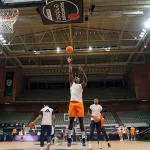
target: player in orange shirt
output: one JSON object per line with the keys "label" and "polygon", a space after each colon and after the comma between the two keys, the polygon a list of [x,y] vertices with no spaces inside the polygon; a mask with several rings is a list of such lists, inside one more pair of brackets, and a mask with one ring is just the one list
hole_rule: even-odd
{"label": "player in orange shirt", "polygon": [[131,137],[131,141],[134,140],[135,140],[135,129],[133,125],[130,130]]}
{"label": "player in orange shirt", "polygon": [[13,137],[13,141],[15,141],[15,138],[17,134],[17,129],[15,127],[12,132]]}
{"label": "player in orange shirt", "polygon": [[106,132],[104,125],[105,121],[104,116],[102,114],[103,117],[101,119],[101,131],[103,135],[105,138],[105,139],[108,143],[108,147],[112,147],[111,146],[109,142],[109,139]]}
{"label": "player in orange shirt", "polygon": [[122,128],[119,129],[119,133],[120,141],[124,140],[123,139],[123,133]]}
{"label": "player in orange shirt", "polygon": [[123,130],[123,140],[128,140],[128,135],[127,137],[128,131],[128,127],[127,129],[126,125],[124,125]]}
{"label": "player in orange shirt", "polygon": [[19,133],[20,137],[20,142],[23,142],[24,135],[24,131],[22,129]]}
{"label": "player in orange shirt", "polygon": [[85,130],[83,121],[84,115],[84,109],[83,100],[82,96],[84,87],[87,85],[87,77],[82,67],[80,67],[78,68],[81,73],[83,76],[83,81],[84,82],[80,83],[80,78],[78,77],[73,78],[72,67],[72,58],[69,57],[67,61],[68,61],[69,65],[69,74],[70,90],[71,97],[70,99],[69,110],[68,114],[69,118],[68,133],[68,147],[70,147],[72,143],[71,136],[72,131],[73,127],[74,118],[76,118],[76,116],[79,120],[81,132],[82,140],[82,146],[86,146],[85,141]]}

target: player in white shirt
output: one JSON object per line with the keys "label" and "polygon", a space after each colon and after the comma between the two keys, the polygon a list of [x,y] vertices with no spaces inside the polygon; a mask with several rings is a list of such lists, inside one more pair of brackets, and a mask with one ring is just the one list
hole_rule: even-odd
{"label": "player in white shirt", "polygon": [[55,126],[55,115],[53,109],[48,106],[49,105],[44,105],[44,109],[43,107],[40,112],[38,117],[32,122],[35,123],[39,120],[42,119],[41,124],[41,129],[40,142],[41,150],[44,150],[44,134],[46,130],[47,132],[47,146],[46,150],[49,150],[50,149],[51,135],[52,125]]}
{"label": "player in white shirt", "polygon": [[87,84],[87,77],[85,73],[84,72],[83,68],[81,67],[78,68],[81,73],[83,76],[83,81],[84,82],[80,83],[80,78],[78,77],[73,78],[72,67],[72,58],[69,57],[67,61],[68,61],[69,65],[69,74],[70,90],[71,98],[70,100],[68,116],[69,116],[68,134],[68,147],[70,147],[72,142],[71,138],[71,134],[73,127],[74,118],[76,118],[76,116],[79,120],[81,132],[82,140],[82,146],[86,146],[85,141],[85,130],[83,121],[84,115],[84,108],[82,95],[83,91],[83,89]]}
{"label": "player in white shirt", "polygon": [[[89,150],[92,150],[92,143],[91,145],[92,140],[95,127],[96,127],[97,131],[98,141],[98,146],[101,150],[102,148],[102,147],[100,143],[99,144],[100,139],[101,125],[101,120],[100,122],[101,118],[102,112],[103,109],[101,105],[99,105],[99,99],[97,98],[94,99],[94,104],[92,104],[89,108],[88,112],[88,116],[91,117],[90,129],[90,133],[89,146]],[[97,121],[95,123],[95,119],[99,121]]]}

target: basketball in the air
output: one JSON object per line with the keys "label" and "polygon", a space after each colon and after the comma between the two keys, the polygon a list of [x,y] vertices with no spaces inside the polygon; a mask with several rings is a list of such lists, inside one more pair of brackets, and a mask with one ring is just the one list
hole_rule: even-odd
{"label": "basketball in the air", "polygon": [[30,129],[34,129],[35,127],[35,125],[32,121],[29,125]]}
{"label": "basketball in the air", "polygon": [[100,119],[97,117],[95,117],[94,120],[94,122],[98,123],[99,121],[100,123]]}
{"label": "basketball in the air", "polygon": [[72,46],[68,46],[67,48],[66,46],[66,52],[69,54],[73,53],[73,47]]}

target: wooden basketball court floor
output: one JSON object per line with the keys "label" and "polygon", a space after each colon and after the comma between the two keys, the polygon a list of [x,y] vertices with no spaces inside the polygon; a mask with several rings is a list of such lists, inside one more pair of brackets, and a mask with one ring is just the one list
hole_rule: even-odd
{"label": "wooden basketball court floor", "polygon": [[[102,142],[101,143],[103,147],[103,150],[150,150],[150,142],[130,141],[123,142],[117,141],[110,141],[112,147],[108,148],[107,145],[108,144],[104,141]],[[0,150],[40,150],[40,146],[38,141],[38,143],[36,142],[0,142]],[[73,147],[68,148],[66,145],[66,143],[56,143],[56,144],[51,146],[51,150],[88,150],[88,146],[85,147],[82,147],[80,143],[76,143],[71,146]],[[98,147],[97,142],[92,142],[93,148],[93,150],[98,150]],[[88,143],[86,144],[88,145]]]}

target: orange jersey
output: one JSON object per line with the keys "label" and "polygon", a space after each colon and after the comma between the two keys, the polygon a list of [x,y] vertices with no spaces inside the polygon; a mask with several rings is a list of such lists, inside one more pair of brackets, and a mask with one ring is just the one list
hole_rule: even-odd
{"label": "orange jersey", "polygon": [[123,133],[121,129],[119,132],[119,136],[122,137]]}
{"label": "orange jersey", "polygon": [[17,130],[15,129],[14,128],[12,133],[14,134],[17,134]]}
{"label": "orange jersey", "polygon": [[135,135],[135,128],[133,126],[130,131],[131,136],[132,135]]}
{"label": "orange jersey", "polygon": [[123,133],[128,133],[128,129],[126,127],[124,128],[123,129]]}
{"label": "orange jersey", "polygon": [[103,118],[101,118],[101,127],[105,127],[104,126],[105,119]]}

